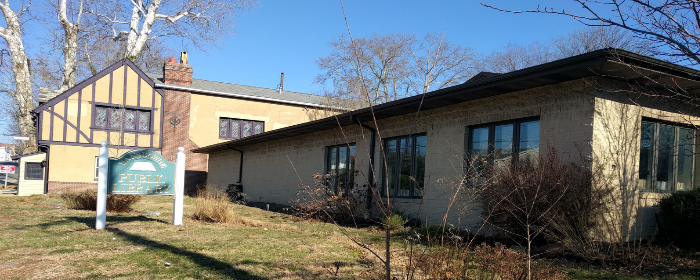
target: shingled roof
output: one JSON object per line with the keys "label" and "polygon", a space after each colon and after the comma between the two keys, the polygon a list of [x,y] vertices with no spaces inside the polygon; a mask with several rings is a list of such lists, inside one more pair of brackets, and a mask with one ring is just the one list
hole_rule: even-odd
{"label": "shingled roof", "polygon": [[328,102],[326,97],[317,95],[286,91],[281,91],[273,89],[257,87],[235,84],[197,79],[192,79],[192,87],[182,86],[176,86],[163,83],[163,74],[146,74],[156,83],[156,87],[166,89],[170,87],[175,87],[187,89],[193,92],[216,95],[244,98],[248,97],[249,99],[264,100],[275,102],[288,103],[316,107],[328,107]]}

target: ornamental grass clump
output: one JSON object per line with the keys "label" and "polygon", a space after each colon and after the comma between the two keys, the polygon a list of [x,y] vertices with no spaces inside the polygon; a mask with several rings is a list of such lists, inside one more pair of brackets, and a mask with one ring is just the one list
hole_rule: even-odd
{"label": "ornamental grass clump", "polygon": [[208,185],[199,191],[195,200],[193,219],[215,223],[232,223],[237,221],[233,207],[228,196],[225,192],[214,186],[210,186]]}
{"label": "ornamental grass clump", "polygon": [[[67,207],[71,209],[96,211],[97,205],[97,190],[86,190],[84,191],[76,192],[74,191],[62,193],[60,196],[64,201]],[[132,206],[142,198],[138,195],[110,194],[107,197],[107,211],[115,213],[124,213],[132,211]]]}

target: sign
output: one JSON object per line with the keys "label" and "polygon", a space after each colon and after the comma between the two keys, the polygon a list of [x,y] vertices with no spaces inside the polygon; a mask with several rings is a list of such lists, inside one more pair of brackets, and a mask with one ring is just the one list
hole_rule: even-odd
{"label": "sign", "polygon": [[175,195],[174,185],[175,164],[166,160],[163,156],[158,153],[147,150],[137,150],[129,152],[114,160],[110,159],[109,164],[107,193],[112,194],[126,194],[149,195]]}
{"label": "sign", "polygon": [[14,174],[15,172],[15,166],[11,165],[0,165],[0,175],[1,173],[8,174]]}
{"label": "sign", "polygon": [[16,140],[28,141],[29,139],[29,137],[17,136],[12,137]]}

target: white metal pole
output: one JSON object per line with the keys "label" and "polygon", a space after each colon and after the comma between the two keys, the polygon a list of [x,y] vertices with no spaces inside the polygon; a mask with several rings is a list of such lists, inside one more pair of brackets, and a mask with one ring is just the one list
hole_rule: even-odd
{"label": "white metal pole", "polygon": [[109,159],[108,154],[107,141],[102,141],[100,150],[99,148],[98,171],[98,182],[97,199],[96,220],[96,224],[95,229],[104,229],[106,222],[106,212],[107,196],[108,174],[108,165]]}
{"label": "white metal pole", "polygon": [[184,186],[185,161],[186,157],[183,147],[179,147],[178,152],[176,157],[176,161],[174,181],[174,192],[173,215],[173,225],[182,225],[183,208]]}

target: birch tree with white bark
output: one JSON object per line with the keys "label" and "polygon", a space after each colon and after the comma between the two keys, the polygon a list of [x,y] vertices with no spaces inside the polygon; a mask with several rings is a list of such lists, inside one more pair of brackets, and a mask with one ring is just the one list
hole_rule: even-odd
{"label": "birch tree with white bark", "polygon": [[97,17],[103,24],[104,28],[111,31],[111,38],[115,41],[126,41],[126,50],[123,56],[134,61],[141,55],[149,40],[156,40],[161,41],[170,37],[176,37],[186,39],[196,47],[201,48],[210,46],[229,32],[233,26],[232,19],[236,12],[252,5],[252,0],[236,0],[232,1],[214,0],[128,0],[107,0],[92,4],[88,12]]}
{"label": "birch tree with white bark", "polygon": [[30,141],[23,141],[20,146],[19,151],[25,153],[36,151],[37,148],[31,112],[35,107],[34,103],[32,87],[30,76],[29,60],[24,46],[22,28],[20,17],[26,14],[32,3],[22,3],[21,6],[14,9],[10,6],[9,0],[4,0],[0,5],[0,11],[2,12],[5,27],[0,27],[0,36],[5,42],[7,47],[7,51],[11,59],[12,76],[14,85],[5,89],[11,98],[14,111],[12,114],[17,125],[17,129],[20,135],[30,137]]}

